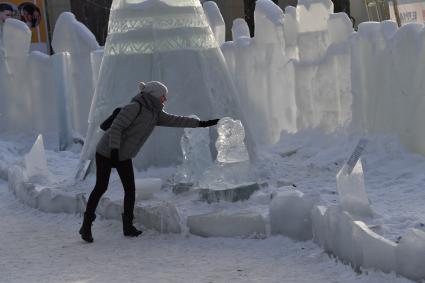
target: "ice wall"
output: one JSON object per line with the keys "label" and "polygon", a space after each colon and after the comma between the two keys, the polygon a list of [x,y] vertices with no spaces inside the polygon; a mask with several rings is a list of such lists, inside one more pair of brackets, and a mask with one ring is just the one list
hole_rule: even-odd
{"label": "ice wall", "polygon": [[4,23],[3,30],[3,55],[0,59],[0,84],[1,88],[0,95],[0,111],[1,115],[0,124],[3,129],[7,130],[22,129],[27,130],[32,127],[31,118],[31,101],[30,90],[28,86],[27,73],[26,62],[27,62],[31,36],[31,32],[27,26],[21,21],[13,19],[9,19]]}
{"label": "ice wall", "polygon": [[351,59],[353,63],[351,71],[351,80],[353,95],[353,129],[368,133],[386,133],[398,135],[404,144],[413,151],[425,154],[425,133],[421,126],[424,119],[425,99],[423,91],[425,84],[423,79],[425,54],[424,27],[420,24],[409,24],[398,30],[394,22],[384,22],[380,23],[360,23],[358,32],[351,39],[352,50]]}
{"label": "ice wall", "polygon": [[266,144],[275,142],[279,139],[281,130],[285,129],[291,131],[295,130],[296,109],[295,104],[293,78],[293,68],[285,54],[285,43],[283,25],[284,18],[282,10],[271,1],[261,0],[256,2],[255,18],[257,31],[255,37],[251,39],[246,33],[246,26],[239,21],[234,21],[233,32],[234,40],[222,46],[222,50],[238,91],[240,102],[247,121],[245,126],[253,135],[256,142],[260,144]]}
{"label": "ice wall", "polygon": [[[98,126],[111,112],[115,107],[128,103],[138,91],[138,82],[143,81],[157,80],[166,83],[170,93],[165,110],[171,113],[186,115],[194,114],[203,119],[226,116],[240,117],[236,93],[217,42],[199,1],[195,0],[141,1],[125,1],[117,0],[113,2],[109,22],[109,28],[105,51],[99,74],[99,78],[91,108],[88,134],[82,157],[84,159],[91,159],[99,135]],[[183,129],[157,128],[145,145],[136,161],[136,166],[141,167],[177,163],[181,157],[179,142]]]}
{"label": "ice wall", "polygon": [[233,41],[224,43],[221,48],[238,91],[241,104],[247,118],[247,128],[253,133],[258,144],[270,144],[279,140],[281,131],[294,132],[306,128],[321,128],[329,132],[346,125],[351,121],[351,102],[352,104],[350,73],[351,66],[349,37],[353,31],[352,24],[346,13],[332,14],[333,5],[330,0],[312,1],[301,1],[296,8],[288,7],[284,14],[280,8],[269,0],[261,0],[256,3],[255,17],[256,29],[255,37],[251,39],[246,32],[246,23],[241,19],[235,20],[232,29]]}
{"label": "ice wall", "polygon": [[66,66],[68,71],[64,73],[63,80],[67,81],[69,86],[65,98],[65,102],[67,106],[70,121],[72,129],[81,136],[85,136],[88,124],[88,117],[94,89],[92,76],[91,53],[100,48],[93,34],[81,23],[77,21],[72,13],[66,12],[60,15],[56,23],[52,39],[52,46],[56,54],[69,54]]}
{"label": "ice wall", "polygon": [[[1,102],[0,109],[0,129],[4,131],[51,134],[59,131],[61,137],[68,136],[68,140],[62,144],[71,144],[73,135],[84,136],[87,128],[87,123],[93,88],[92,69],[90,59],[91,50],[98,50],[99,46],[94,37],[85,26],[75,20],[74,16],[70,13],[64,13],[59,18],[54,32],[53,45],[57,54],[51,56],[38,52],[29,52],[31,32],[21,21],[10,19],[4,25],[0,59],[0,84],[2,88],[0,95]],[[65,123],[70,125],[64,127]]]}

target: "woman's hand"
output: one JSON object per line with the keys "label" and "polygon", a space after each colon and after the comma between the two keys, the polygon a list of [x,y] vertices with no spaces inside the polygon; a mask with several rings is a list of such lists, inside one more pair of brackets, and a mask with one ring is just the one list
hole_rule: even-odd
{"label": "woman's hand", "polygon": [[214,120],[200,121],[198,127],[210,127],[216,125],[220,119],[212,119]]}

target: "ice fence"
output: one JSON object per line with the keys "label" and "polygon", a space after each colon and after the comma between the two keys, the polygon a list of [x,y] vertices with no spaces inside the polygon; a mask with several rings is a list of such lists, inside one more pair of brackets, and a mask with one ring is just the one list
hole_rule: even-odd
{"label": "ice fence", "polygon": [[[66,148],[78,137],[92,141],[83,152],[92,153],[96,140],[97,123],[115,107],[127,102],[137,90],[137,81],[158,79],[164,81],[175,95],[168,103],[169,111],[181,114],[196,114],[203,118],[222,115],[231,115],[243,120],[250,139],[257,144],[268,144],[279,141],[281,131],[294,132],[307,128],[319,128],[329,132],[340,128],[363,133],[389,133],[399,135],[404,144],[414,151],[425,154],[425,133],[420,126],[425,114],[423,67],[425,45],[423,24],[408,24],[399,29],[394,22],[369,22],[360,24],[357,33],[353,30],[349,18],[343,13],[332,14],[331,1],[301,1],[297,7],[288,7],[284,12],[269,0],[259,0],[255,11],[256,35],[250,39],[244,19],[236,19],[232,29],[233,41],[223,42],[223,22],[219,11],[213,3],[204,2],[204,9],[198,1],[115,1],[111,15],[108,39],[105,52],[97,43],[92,33],[70,13],[63,13],[56,24],[52,45],[56,55],[51,56],[37,52],[29,52],[30,31],[18,21],[9,18],[4,24],[0,61],[0,130],[5,131],[33,132],[37,133],[60,132],[61,148]],[[162,164],[182,160],[177,148],[182,130],[172,131],[172,139],[159,129],[147,146],[144,162]],[[163,154],[150,150],[159,140],[170,140]],[[178,77],[182,65],[194,72],[183,78]]]}

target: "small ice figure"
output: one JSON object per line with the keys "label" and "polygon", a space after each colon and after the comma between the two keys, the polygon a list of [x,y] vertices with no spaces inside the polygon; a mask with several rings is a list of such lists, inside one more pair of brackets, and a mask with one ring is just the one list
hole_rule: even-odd
{"label": "small ice figure", "polygon": [[210,142],[209,132],[209,128],[186,128],[180,142],[183,155],[183,163],[178,167],[177,172],[174,177],[174,181],[177,183],[196,183],[199,178],[205,170],[213,164],[213,162],[209,146]]}
{"label": "small ice figure", "polygon": [[208,188],[214,190],[226,189],[239,186],[240,184],[252,183],[256,180],[254,171],[250,164],[248,152],[244,142],[245,135],[244,128],[241,121],[226,117],[219,121],[218,126],[218,137],[215,144],[218,152],[216,163],[205,171],[199,182],[199,186],[203,188]]}
{"label": "small ice figure", "polygon": [[223,163],[233,163],[240,162],[249,161],[249,157],[247,149],[244,142],[245,137],[245,133],[244,128],[240,120],[234,120],[229,117],[225,117],[220,120],[218,124],[218,137],[215,145],[218,152],[217,161]]}
{"label": "small ice figure", "polygon": [[365,189],[364,178],[362,166],[361,159],[358,159],[353,168],[351,174],[348,167],[346,163],[343,167],[338,173],[336,177],[337,181],[337,188],[340,201],[342,208],[354,215],[361,216],[371,216],[373,215],[367,195]]}
{"label": "small ice figure", "polygon": [[39,178],[44,178],[49,179],[49,172],[45,155],[43,139],[41,133],[37,138],[29,153],[24,156],[24,162],[26,170],[26,175],[28,179]]}

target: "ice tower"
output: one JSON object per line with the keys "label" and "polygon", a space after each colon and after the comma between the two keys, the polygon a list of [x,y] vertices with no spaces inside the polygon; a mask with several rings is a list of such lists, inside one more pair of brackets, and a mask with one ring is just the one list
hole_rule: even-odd
{"label": "ice tower", "polygon": [[[91,159],[97,142],[102,133],[98,126],[112,111],[116,107],[128,103],[138,90],[138,82],[156,80],[164,82],[168,87],[170,95],[165,108],[167,112],[183,115],[195,114],[202,119],[229,116],[241,118],[239,114],[236,91],[230,79],[223,56],[207,20],[199,0],[113,0],[109,22],[109,30],[97,85],[91,107],[89,118],[89,127],[81,160]],[[183,130],[171,128],[165,129],[158,127],[145,145],[136,161],[138,167],[176,163],[181,157],[180,140]]]}

